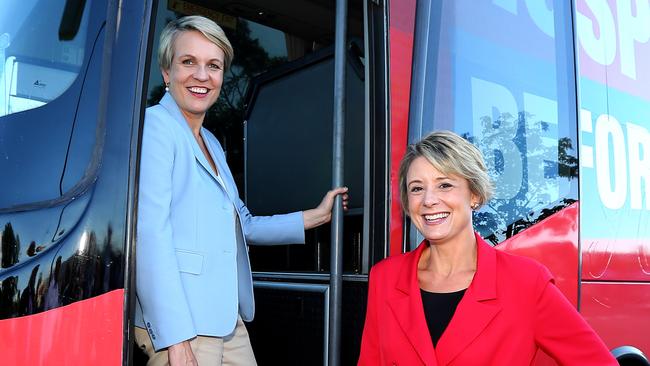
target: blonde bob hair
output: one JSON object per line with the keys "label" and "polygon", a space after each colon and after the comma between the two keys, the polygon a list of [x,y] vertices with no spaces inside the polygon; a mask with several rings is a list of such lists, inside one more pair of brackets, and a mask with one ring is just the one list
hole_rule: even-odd
{"label": "blonde bob hair", "polygon": [[447,131],[435,131],[416,143],[409,145],[400,165],[399,176],[400,196],[403,210],[408,213],[407,173],[413,161],[419,157],[423,157],[437,170],[445,174],[460,176],[468,181],[470,191],[479,199],[477,208],[485,204],[492,197],[494,189],[481,153],[478,148],[465,139],[453,132]]}
{"label": "blonde bob hair", "polygon": [[228,70],[234,57],[234,51],[222,28],[213,21],[207,18],[200,16],[186,16],[169,22],[161,33],[158,51],[158,59],[159,67],[163,70],[169,70],[173,61],[174,51],[174,44],[179,34],[188,31],[197,31],[203,34],[209,40],[223,50],[225,58],[224,63],[224,72]]}

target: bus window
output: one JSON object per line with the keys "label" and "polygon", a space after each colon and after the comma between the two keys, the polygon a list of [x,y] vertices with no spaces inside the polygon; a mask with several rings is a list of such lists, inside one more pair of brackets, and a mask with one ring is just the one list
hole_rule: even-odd
{"label": "bus window", "polygon": [[62,40],[59,36],[59,29],[70,19],[63,19],[65,2],[9,0],[8,8],[16,11],[7,11],[7,4],[3,5],[4,10],[0,16],[0,116],[11,114],[41,106],[60,96],[73,82],[79,73],[83,61],[88,17],[82,17],[85,23],[81,25],[82,31],[77,31],[72,40]]}
{"label": "bus window", "polygon": [[[101,20],[94,20],[89,27],[89,10],[93,2],[87,0],[77,31],[66,35],[71,39],[63,39],[59,34],[59,30],[68,20],[63,16],[67,2],[62,1],[10,0],[8,4],[3,4],[0,16],[0,131],[0,169],[3,177],[12,177],[2,182],[2,193],[0,197],[0,210],[57,199],[62,196],[81,179],[89,162],[94,136],[97,117],[93,107],[97,102],[97,98],[80,98],[85,83],[96,91],[98,86],[91,86],[92,81],[77,77],[88,60],[101,27]],[[95,57],[99,59],[103,53],[101,47],[94,50]],[[99,71],[95,68],[90,78],[99,80]],[[86,147],[83,151],[77,150],[80,144]]]}
{"label": "bus window", "polygon": [[[3,3],[0,15],[0,177],[0,270],[2,318],[33,314],[88,297],[88,292],[73,292],[73,285],[84,280],[81,276],[58,295],[52,292],[46,300],[44,287],[56,280],[54,267],[67,274],[76,264],[64,258],[79,247],[62,245],[79,222],[90,202],[101,155],[101,145],[96,138],[104,133],[98,117],[98,109],[103,49],[103,29],[106,17],[106,3],[102,1],[84,1],[84,7],[73,1],[10,0]],[[64,16],[70,9],[74,6],[74,17]],[[82,246],[81,253],[88,247]]]}
{"label": "bus window", "polygon": [[[569,2],[476,2],[464,1],[431,2],[427,11],[419,11],[415,41],[414,74],[423,76],[422,80],[414,78],[409,133],[409,141],[416,141],[432,130],[447,129],[457,132],[478,146],[484,155],[496,188],[495,197],[474,216],[475,227],[490,243],[497,244],[577,200],[577,155],[575,97],[572,55],[571,11]],[[420,242],[413,231],[411,245]]]}
{"label": "bus window", "polygon": [[[236,6],[226,2],[214,2],[208,7],[188,1],[170,0],[159,4],[156,24],[155,47],[161,30],[168,21],[186,15],[203,15],[216,21],[224,29],[236,53],[232,65],[225,75],[219,99],[208,112],[203,125],[219,139],[226,153],[229,166],[238,185],[240,196],[254,215],[268,215],[316,207],[331,184],[332,158],[334,6],[323,7],[307,2],[296,2],[289,8],[282,6],[257,9],[251,4]],[[364,107],[363,12],[361,7],[350,6],[347,99],[344,184],[350,188],[350,209],[345,216],[344,270],[348,273],[362,273],[362,243],[364,200],[364,135],[366,126]],[[251,269],[260,272],[329,272],[330,226],[326,225],[306,233],[306,245],[268,247],[250,246]],[[149,106],[157,103],[164,93],[164,87],[156,59],[152,57],[148,99]]]}

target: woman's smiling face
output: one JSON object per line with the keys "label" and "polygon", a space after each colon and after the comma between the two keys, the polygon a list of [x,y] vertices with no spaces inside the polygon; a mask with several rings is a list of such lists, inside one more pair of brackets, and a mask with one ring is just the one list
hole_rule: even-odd
{"label": "woman's smiling face", "polygon": [[222,49],[208,39],[201,33],[197,31],[184,31],[178,35],[174,41],[173,48],[174,52],[172,62],[169,70],[162,70],[165,83],[169,83],[169,91],[187,120],[202,122],[206,112],[216,101],[219,96],[223,80],[224,66],[224,53]]}
{"label": "woman's smiling face", "polygon": [[471,206],[478,201],[477,196],[471,192],[468,181],[464,178],[453,174],[445,174],[439,171],[425,158],[421,156],[414,159],[408,170],[406,184],[408,199],[408,213],[415,226],[426,239],[433,243],[443,243],[468,234],[473,236],[472,217],[472,211]]}

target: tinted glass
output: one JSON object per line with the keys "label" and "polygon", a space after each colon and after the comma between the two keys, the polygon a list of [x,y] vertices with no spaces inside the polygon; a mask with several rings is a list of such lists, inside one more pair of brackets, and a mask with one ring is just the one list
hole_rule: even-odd
{"label": "tinted glass", "polygon": [[4,0],[0,8],[0,116],[27,110],[41,106],[60,96],[73,83],[79,72],[84,59],[87,16],[80,18],[64,17],[65,1],[25,0]]}
{"label": "tinted glass", "polygon": [[417,141],[431,131],[440,129],[453,130],[478,146],[483,153],[496,189],[495,197],[474,216],[474,225],[483,237],[496,244],[575,201],[577,197],[577,169],[575,99],[573,82],[572,43],[569,4],[562,1],[546,2],[496,0],[489,2],[459,1],[420,3],[416,34],[414,76],[413,87],[409,138],[411,142]]}
{"label": "tinted glass", "polygon": [[[84,70],[92,53],[99,60],[102,54],[100,30],[104,21],[100,18],[94,19],[89,27],[89,12],[93,2],[86,0],[84,8],[71,1],[24,1],[10,0],[2,3],[0,14],[0,169],[3,177],[11,177],[0,182],[0,211],[60,198],[79,180],[88,163],[89,149],[78,150],[79,143],[93,147],[97,114],[94,107],[97,103],[97,82],[100,74],[97,68],[90,68],[91,77],[86,80],[76,76]],[[87,80],[87,89],[93,91],[82,97],[82,91]],[[65,4],[75,5],[66,11]],[[66,159],[71,152],[75,158]]]}

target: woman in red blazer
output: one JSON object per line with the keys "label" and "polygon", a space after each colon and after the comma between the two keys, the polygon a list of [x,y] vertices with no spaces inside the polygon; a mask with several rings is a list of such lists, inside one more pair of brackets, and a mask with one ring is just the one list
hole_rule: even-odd
{"label": "woman in red blazer", "polygon": [[373,267],[370,274],[368,304],[360,354],[359,365],[418,365],[438,366],[449,365],[467,366],[490,365],[508,366],[531,365],[538,348],[542,349],[561,365],[614,366],[618,364],[601,340],[557,288],[549,271],[542,265],[530,259],[497,251],[474,232],[472,224],[472,212],[490,199],[493,190],[481,154],[477,148],[456,134],[444,131],[433,133],[409,148],[400,166],[400,188],[403,207],[425,239],[415,251],[385,259]]}

